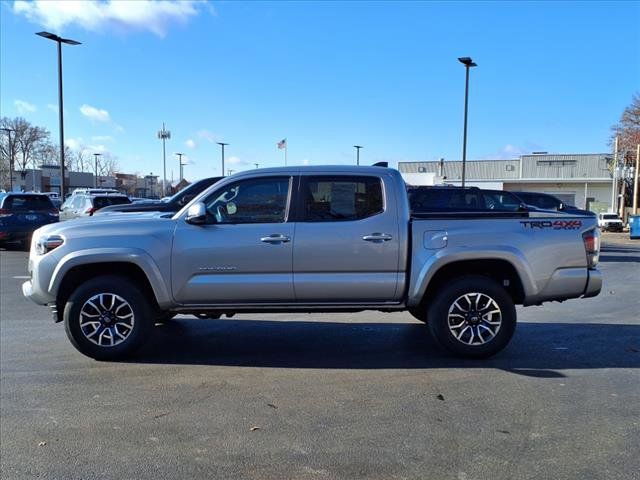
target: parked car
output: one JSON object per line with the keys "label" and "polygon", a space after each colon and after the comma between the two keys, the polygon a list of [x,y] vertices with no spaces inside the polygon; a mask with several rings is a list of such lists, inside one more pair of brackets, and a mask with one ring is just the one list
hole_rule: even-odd
{"label": "parked car", "polygon": [[121,194],[121,192],[115,189],[111,188],[75,188],[71,194],[71,195],[82,194],[92,195],[105,194]]}
{"label": "parked car", "polygon": [[567,204],[558,198],[552,195],[544,193],[520,191],[513,191],[512,193],[522,200],[527,205],[532,206],[542,210],[554,210],[573,214],[586,215],[596,217],[595,213],[588,210],[580,209],[572,205]]}
{"label": "parked car", "polygon": [[493,212],[508,212],[527,211],[526,205],[521,200],[510,192],[498,190],[487,190],[474,187],[438,186],[412,186],[407,188],[410,208],[412,213],[444,211],[449,212],[453,211],[464,212],[478,212],[482,211]]}
{"label": "parked car", "polygon": [[129,205],[115,205],[106,207],[97,213],[104,214],[118,212],[150,212],[155,211],[159,212],[174,213],[178,211],[204,190],[212,185],[216,183],[224,177],[210,177],[194,182],[165,201],[161,200],[136,203]]}
{"label": "parked car", "polygon": [[623,223],[618,214],[614,213],[598,213],[598,225],[602,231],[622,232],[623,228]]}
{"label": "parked car", "polygon": [[4,246],[9,243],[18,243],[24,246],[28,246],[32,232],[44,225],[59,221],[59,213],[47,195],[34,193],[0,193],[0,246]]}
{"label": "parked car", "polygon": [[525,306],[598,295],[603,281],[597,267],[600,235],[595,218],[547,211],[523,212],[461,212],[457,210],[411,213],[405,184],[398,170],[376,167],[276,167],[249,171],[225,178],[200,194],[191,205],[171,217],[156,214],[116,215],[109,221],[80,220],[41,228],[34,236],[28,264],[30,279],[22,285],[24,295],[39,304],[53,306],[56,321],[63,321],[71,343],[83,354],[100,359],[118,359],[132,352],[151,336],[154,322],[181,312],[214,318],[241,312],[319,312],[377,310],[385,312],[406,310],[427,324],[437,343],[458,356],[481,358],[496,354],[508,344],[516,328],[516,303]]}
{"label": "parked car", "polygon": [[74,194],[66,200],[60,209],[60,220],[69,220],[75,218],[92,216],[103,208],[113,205],[119,205],[130,204],[131,200],[125,195],[119,194]]}

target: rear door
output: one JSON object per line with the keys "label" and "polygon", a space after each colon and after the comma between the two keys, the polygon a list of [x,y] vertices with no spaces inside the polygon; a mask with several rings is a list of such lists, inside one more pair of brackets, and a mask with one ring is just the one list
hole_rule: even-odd
{"label": "rear door", "polygon": [[192,225],[181,219],[177,222],[172,251],[172,289],[175,300],[184,305],[200,305],[282,303],[294,303],[292,264],[292,255],[294,239],[294,224],[287,221],[293,177],[286,175],[268,176],[264,175],[229,183],[213,191],[204,201],[209,216],[206,225]]}
{"label": "rear door", "polygon": [[297,301],[301,303],[351,303],[396,301],[402,293],[397,291],[399,254],[399,229],[396,210],[385,203],[383,179],[374,175],[302,175],[301,180],[297,214],[296,235],[293,254],[294,284]]}

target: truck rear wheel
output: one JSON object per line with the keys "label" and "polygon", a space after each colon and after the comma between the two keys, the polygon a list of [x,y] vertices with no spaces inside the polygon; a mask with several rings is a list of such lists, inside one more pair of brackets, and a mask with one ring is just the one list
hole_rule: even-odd
{"label": "truck rear wheel", "polygon": [[506,347],[514,333],[516,324],[516,314],[514,302],[506,290],[493,280],[487,277],[478,275],[468,275],[452,281],[438,292],[428,308],[428,327],[435,340],[445,349],[459,356],[470,358],[484,358],[494,355]]}
{"label": "truck rear wheel", "polygon": [[141,291],[127,279],[119,276],[101,276],[86,281],[71,294],[65,306],[63,315],[67,336],[76,349],[85,355],[98,360],[116,360],[124,358],[138,349],[149,334],[153,316],[149,303]]}

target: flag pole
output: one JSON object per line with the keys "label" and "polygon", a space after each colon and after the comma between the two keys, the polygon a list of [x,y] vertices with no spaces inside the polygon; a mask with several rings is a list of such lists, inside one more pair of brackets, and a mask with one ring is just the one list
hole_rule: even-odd
{"label": "flag pole", "polygon": [[287,156],[288,142],[286,138],[285,139],[285,168],[287,165]]}

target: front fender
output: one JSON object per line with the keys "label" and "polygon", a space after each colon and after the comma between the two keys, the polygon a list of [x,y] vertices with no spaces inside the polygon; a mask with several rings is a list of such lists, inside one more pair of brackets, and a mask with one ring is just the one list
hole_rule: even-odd
{"label": "front fender", "polygon": [[416,258],[421,265],[417,271],[413,272],[407,302],[408,306],[417,306],[423,299],[429,284],[438,271],[442,268],[453,263],[474,260],[501,260],[506,261],[514,267],[521,281],[526,298],[538,292],[533,274],[528,266],[528,262],[522,252],[515,248],[503,246],[497,246],[492,248],[486,248],[481,250],[462,247],[452,247],[434,252],[426,250],[420,251],[427,254],[424,259]]}
{"label": "front fender", "polygon": [[144,272],[152,288],[158,304],[161,308],[167,308],[173,303],[166,284],[161,273],[160,269],[151,256],[143,250],[135,248],[93,248],[70,252],[60,259],[51,277],[48,289],[52,294],[56,295],[65,276],[72,268],[85,265],[92,265],[101,263],[122,262],[135,264]]}

